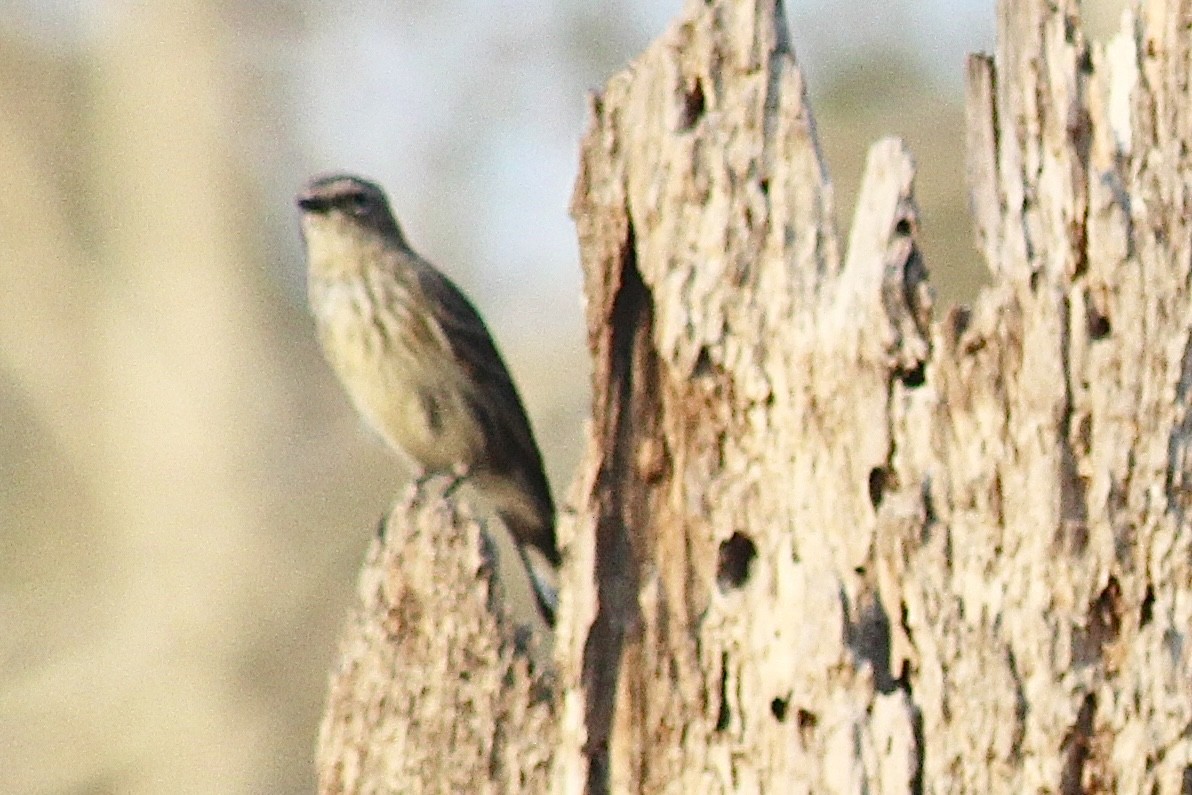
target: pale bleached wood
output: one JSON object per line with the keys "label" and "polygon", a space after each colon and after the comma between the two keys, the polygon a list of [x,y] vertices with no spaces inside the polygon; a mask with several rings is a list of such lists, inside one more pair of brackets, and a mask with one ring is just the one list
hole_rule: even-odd
{"label": "pale bleached wood", "polygon": [[996,268],[1000,260],[1000,221],[1005,208],[997,190],[997,141],[994,72],[993,58],[984,54],[969,55],[966,65],[966,160],[967,180],[970,187],[970,209],[977,245],[989,267]]}
{"label": "pale bleached wood", "polygon": [[[891,142],[873,150],[844,268],[839,270],[830,205],[797,70],[782,44],[780,13],[767,3],[696,5],[596,102],[574,204],[588,276],[589,324],[596,361],[595,451],[575,543],[596,562],[571,582],[587,621],[561,650],[564,685],[597,700],[583,672],[599,669],[613,706],[588,707],[587,723],[565,724],[560,767],[598,791],[1020,792],[1179,791],[1187,762],[1188,663],[1167,644],[1181,636],[1188,537],[1180,506],[1184,442],[1181,363],[1189,326],[1184,190],[1187,28],[1175,23],[1187,9],[1155,6],[1143,57],[1120,39],[1107,56],[1084,41],[1074,3],[1002,2],[999,47],[992,59],[970,61],[970,166],[979,238],[997,280],[976,305],[936,322],[917,249],[909,158]],[[725,574],[742,551],[755,553],[740,580]],[[1152,76],[1158,97],[1139,96],[1137,74]],[[1151,124],[1154,148],[1138,147]]]}
{"label": "pale bleached wood", "polygon": [[505,597],[505,569],[522,565],[497,522],[475,511],[451,479],[432,478],[407,491],[383,520],[379,536],[370,547],[359,584],[361,604],[351,614],[332,675],[328,705],[320,731],[318,757],[319,793],[516,793],[545,791],[556,730],[552,674],[538,645],[544,642],[541,622],[511,613]]}

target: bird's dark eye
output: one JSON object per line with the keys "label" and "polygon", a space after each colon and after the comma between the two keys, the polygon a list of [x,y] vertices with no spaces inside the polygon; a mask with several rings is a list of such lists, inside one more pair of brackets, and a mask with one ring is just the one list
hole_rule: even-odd
{"label": "bird's dark eye", "polygon": [[363,192],[354,192],[347,194],[344,198],[344,206],[347,211],[352,214],[358,216],[366,214],[369,206],[368,198]]}

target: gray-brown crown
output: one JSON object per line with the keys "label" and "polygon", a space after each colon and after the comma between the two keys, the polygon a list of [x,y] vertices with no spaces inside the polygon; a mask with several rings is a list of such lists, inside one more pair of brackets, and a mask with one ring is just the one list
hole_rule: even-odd
{"label": "gray-brown crown", "polygon": [[310,215],[328,215],[337,214],[346,219],[351,219],[361,226],[370,227],[383,232],[397,231],[397,226],[384,191],[376,183],[348,174],[333,174],[315,178],[296,196],[296,203],[303,213]]}

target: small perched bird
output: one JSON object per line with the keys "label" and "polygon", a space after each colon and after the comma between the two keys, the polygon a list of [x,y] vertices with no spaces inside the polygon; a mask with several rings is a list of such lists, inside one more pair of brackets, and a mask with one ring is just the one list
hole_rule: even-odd
{"label": "small perched bird", "polygon": [[527,547],[537,550],[553,568],[561,564],[555,536],[555,510],[541,456],[516,387],[484,323],[471,303],[448,278],[410,248],[379,185],[350,175],[333,175],[312,180],[297,198],[309,267],[309,300],[324,353],[363,419],[400,455],[405,455],[422,474],[449,473],[465,477],[494,508],[514,537],[547,620],[553,620],[554,598],[552,587],[543,581],[527,554]]}

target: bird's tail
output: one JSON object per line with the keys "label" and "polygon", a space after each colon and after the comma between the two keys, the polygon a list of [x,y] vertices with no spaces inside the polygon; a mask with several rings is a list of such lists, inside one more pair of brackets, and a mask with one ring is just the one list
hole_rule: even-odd
{"label": "bird's tail", "polygon": [[542,562],[537,562],[531,554],[531,550],[526,544],[516,543],[517,550],[523,562],[540,611],[548,625],[554,626],[558,608],[557,571],[543,558]]}

